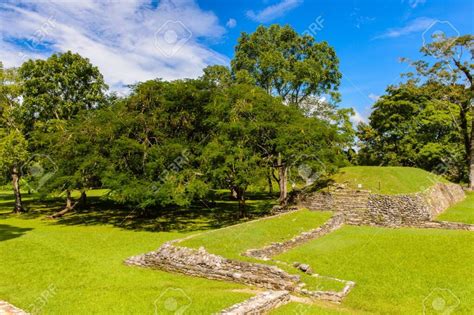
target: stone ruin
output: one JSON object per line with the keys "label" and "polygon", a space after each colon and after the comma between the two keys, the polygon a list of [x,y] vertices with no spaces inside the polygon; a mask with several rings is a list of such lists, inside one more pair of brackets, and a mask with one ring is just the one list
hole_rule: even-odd
{"label": "stone ruin", "polygon": [[[352,190],[339,187],[326,192],[319,192],[308,194],[301,194],[296,201],[297,205],[312,210],[329,210],[344,214],[345,223],[356,225],[374,225],[394,227],[401,226],[419,226],[431,221],[448,207],[464,199],[465,194],[461,186],[454,184],[438,183],[422,192],[410,194],[392,195],[375,194],[367,190]],[[449,224],[445,224],[445,228],[449,228]]]}

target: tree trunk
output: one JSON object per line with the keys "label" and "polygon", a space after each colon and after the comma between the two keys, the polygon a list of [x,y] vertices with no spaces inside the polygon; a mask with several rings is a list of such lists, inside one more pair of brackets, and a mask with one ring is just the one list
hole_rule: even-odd
{"label": "tree trunk", "polygon": [[271,172],[273,171],[271,167],[269,170],[269,174],[267,175],[268,191],[269,195],[272,195],[273,193],[273,185]]}
{"label": "tree trunk", "polygon": [[243,218],[247,217],[245,201],[245,191],[242,189],[238,189],[237,192],[238,193],[237,196],[239,208],[239,218]]}
{"label": "tree trunk", "polygon": [[236,189],[232,187],[230,189],[230,199],[233,200],[237,200],[238,198],[238,193]]}
{"label": "tree trunk", "polygon": [[281,156],[280,154],[278,158],[279,172],[279,187],[280,191],[279,202],[281,206],[284,206],[286,202],[287,196],[287,169],[286,165],[282,162]]}
{"label": "tree trunk", "polygon": [[471,126],[470,147],[469,175],[469,189],[473,191],[474,191],[474,106],[471,102],[471,114],[472,118]]}
{"label": "tree trunk", "polygon": [[87,197],[86,192],[87,191],[83,190],[82,189],[80,198],[81,204],[81,205],[83,208],[87,207]]}
{"label": "tree trunk", "polygon": [[72,201],[71,192],[68,188],[68,190],[66,190],[66,208],[64,208],[68,210],[68,211],[72,209]]}
{"label": "tree trunk", "polygon": [[73,210],[80,201],[81,200],[76,201],[76,203],[72,204],[73,200],[71,195],[71,191],[69,190],[70,189],[66,190],[66,207],[62,210],[53,214],[47,218],[54,219],[60,217],[72,210]]}
{"label": "tree trunk", "polygon": [[12,184],[15,197],[15,203],[14,210],[12,210],[16,213],[20,213],[25,212],[24,208],[23,208],[20,189],[20,185],[19,183],[20,179],[20,175],[18,171],[18,167],[15,165],[12,170]]}

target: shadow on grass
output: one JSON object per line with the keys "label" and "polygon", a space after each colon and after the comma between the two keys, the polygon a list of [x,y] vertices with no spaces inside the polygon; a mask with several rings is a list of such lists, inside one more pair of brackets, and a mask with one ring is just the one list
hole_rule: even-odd
{"label": "shadow on grass", "polygon": [[0,241],[4,241],[20,237],[30,230],[32,230],[32,228],[21,228],[9,225],[1,224],[0,225]]}
{"label": "shadow on grass", "polygon": [[[220,228],[238,223],[249,219],[258,217],[268,214],[275,203],[275,197],[264,193],[257,193],[249,194],[247,205],[247,218],[243,220],[238,218],[238,203],[230,198],[229,193],[216,192],[211,200],[199,200],[187,208],[173,207],[168,207],[164,209],[151,209],[145,212],[122,205],[103,197],[88,197],[88,206],[84,209],[79,208],[61,218],[48,221],[52,224],[67,225],[82,225],[86,226],[101,225],[110,225],[130,230],[145,231],[188,232]],[[25,219],[31,219],[44,218],[48,222],[47,216],[62,209],[64,205],[64,199],[53,198],[44,201],[32,200],[24,202],[25,206],[30,211],[18,217]],[[13,206],[13,201],[10,203],[2,203],[0,209],[0,219],[9,217]]]}

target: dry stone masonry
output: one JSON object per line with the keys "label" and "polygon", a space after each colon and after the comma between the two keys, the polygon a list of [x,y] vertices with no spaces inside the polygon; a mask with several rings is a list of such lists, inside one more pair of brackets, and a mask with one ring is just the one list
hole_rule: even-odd
{"label": "dry stone masonry", "polygon": [[[197,249],[175,246],[181,240],[175,240],[164,244],[156,251],[132,257],[126,260],[125,264],[130,265],[153,268],[216,280],[223,280],[237,282],[271,290],[224,310],[221,314],[262,314],[287,302],[290,297],[290,292],[300,293],[309,297],[339,303],[348,294],[355,284],[354,282],[330,278],[345,283],[344,288],[340,291],[311,291],[304,288],[305,284],[300,281],[300,276],[290,274],[277,267],[263,264],[239,261],[208,253],[203,247]],[[268,260],[272,256],[283,252],[310,240],[326,234],[342,226],[344,219],[343,214],[336,214],[322,226],[307,232],[302,233],[291,240],[281,243],[275,243],[261,249],[251,250],[245,253],[249,256]],[[319,275],[313,273],[310,267],[300,263],[297,268],[312,276],[319,277]]]}
{"label": "dry stone masonry", "polygon": [[331,232],[341,227],[344,222],[344,218],[342,214],[336,214],[331,218],[322,226],[307,232],[304,232],[293,238],[287,241],[283,242],[272,243],[271,245],[264,247],[260,249],[251,249],[246,251],[243,255],[260,259],[265,260],[269,260],[270,258],[309,241],[310,240],[318,238]]}
{"label": "dry stone masonry", "polygon": [[156,251],[141,255],[129,258],[125,263],[129,265],[135,265],[160,269],[173,272],[177,272],[189,275],[218,280],[226,280],[251,285],[265,289],[294,291],[301,285],[299,276],[295,275],[291,275],[276,267],[262,264],[246,262],[228,259],[221,256],[210,254],[202,246],[199,250],[176,246],[166,243]]}
{"label": "dry stone masonry", "polygon": [[221,312],[222,315],[247,315],[266,314],[271,310],[283,305],[290,301],[290,295],[288,291],[266,291],[245,301],[241,303],[236,304],[226,309]]}
{"label": "dry stone masonry", "polygon": [[464,199],[465,195],[461,185],[438,183],[422,192],[410,194],[398,195],[391,195],[373,194],[369,191],[363,190],[358,190],[336,189],[332,191],[315,193],[305,196],[300,196],[298,203],[300,207],[305,207],[311,210],[332,210],[343,214],[346,223],[356,225],[378,225],[394,227],[399,226],[412,226],[421,225],[421,223],[433,220],[436,216],[451,205]]}
{"label": "dry stone masonry", "polygon": [[27,315],[30,314],[12,305],[5,301],[0,300],[0,315]]}

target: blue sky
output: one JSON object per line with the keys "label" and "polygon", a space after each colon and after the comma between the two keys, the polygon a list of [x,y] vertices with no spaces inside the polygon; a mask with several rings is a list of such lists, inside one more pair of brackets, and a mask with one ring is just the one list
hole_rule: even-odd
{"label": "blue sky", "polygon": [[356,122],[366,118],[370,113],[371,104],[384,92],[387,85],[400,82],[400,73],[410,70],[407,65],[399,62],[399,57],[420,58],[419,49],[432,33],[438,31],[451,35],[474,33],[474,0],[388,0],[384,1],[328,0],[256,0],[252,1],[184,0],[147,1],[143,0],[83,1],[70,0],[25,2],[0,0],[0,59],[7,66],[17,66],[29,58],[46,58],[53,52],[69,50],[75,51],[88,58],[99,67],[112,89],[125,92],[123,85],[158,77],[169,79],[199,76],[203,67],[210,64],[228,64],[233,55],[234,47],[241,32],[252,32],[260,24],[291,24],[299,33],[308,32],[314,35],[318,41],[324,40],[334,47],[340,60],[340,69],[343,75],[340,91],[342,95],[341,106],[354,108],[357,112]]}

